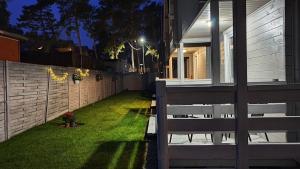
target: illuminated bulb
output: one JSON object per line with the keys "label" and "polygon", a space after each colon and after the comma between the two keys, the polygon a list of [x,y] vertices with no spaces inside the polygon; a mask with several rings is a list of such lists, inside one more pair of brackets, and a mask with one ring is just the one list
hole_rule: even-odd
{"label": "illuminated bulb", "polygon": [[145,38],[143,37],[141,37],[140,40],[141,43],[144,43],[145,42]]}
{"label": "illuminated bulb", "polygon": [[208,28],[209,27],[213,26],[212,25],[212,22],[211,21],[207,21]]}

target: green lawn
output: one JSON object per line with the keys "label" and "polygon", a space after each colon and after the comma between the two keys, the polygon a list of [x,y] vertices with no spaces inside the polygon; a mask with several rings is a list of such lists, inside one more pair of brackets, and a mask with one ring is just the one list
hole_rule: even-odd
{"label": "green lawn", "polygon": [[82,123],[78,128],[64,128],[60,126],[62,122],[62,118],[56,119],[44,125],[36,127],[15,137],[8,141],[0,144],[0,169],[78,169],[82,168],[91,169],[130,169],[134,168],[139,169],[143,168],[145,161],[145,155],[147,144],[143,141],[148,118],[146,113],[150,103],[149,99],[136,92],[124,92],[117,96],[111,97],[95,104],[76,111],[77,122]]}

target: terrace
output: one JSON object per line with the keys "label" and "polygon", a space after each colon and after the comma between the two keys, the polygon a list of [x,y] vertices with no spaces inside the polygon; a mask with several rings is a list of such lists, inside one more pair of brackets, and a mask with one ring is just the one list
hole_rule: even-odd
{"label": "terrace", "polygon": [[[157,123],[159,168],[186,167],[234,167],[240,169],[252,167],[281,167],[285,168],[298,166],[300,147],[298,136],[300,118],[298,106],[300,99],[300,87],[297,80],[298,71],[297,66],[299,41],[292,37],[299,37],[298,27],[299,23],[296,19],[298,15],[296,6],[300,4],[295,1],[274,0],[256,1],[247,0],[237,1],[225,1],[211,0],[204,4],[192,20],[191,24],[186,24],[189,18],[179,10],[192,9],[193,0],[185,6],[180,0],[175,3],[164,3],[170,7],[169,14],[176,17],[168,22],[183,23],[177,29],[182,35],[172,36],[178,39],[170,39],[170,53],[166,70],[166,79],[157,79],[157,102],[158,108]],[[177,11],[172,11],[172,4]]]}

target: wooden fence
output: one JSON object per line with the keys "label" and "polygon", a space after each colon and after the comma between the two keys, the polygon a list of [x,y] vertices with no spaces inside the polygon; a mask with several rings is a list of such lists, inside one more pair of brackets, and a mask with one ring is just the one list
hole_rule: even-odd
{"label": "wooden fence", "polygon": [[[39,65],[1,61],[0,64],[0,142],[4,141],[35,126],[40,125],[59,116],[68,111],[73,111],[118,93],[123,90],[123,77],[120,75],[114,75],[92,70],[90,71],[89,76],[85,77],[79,84],[75,84],[72,79],[72,75],[77,68]],[[61,81],[57,81],[52,79],[48,70],[51,67],[57,76],[61,76],[65,73],[69,74],[68,79]],[[102,80],[96,80],[96,74],[102,74]]]}

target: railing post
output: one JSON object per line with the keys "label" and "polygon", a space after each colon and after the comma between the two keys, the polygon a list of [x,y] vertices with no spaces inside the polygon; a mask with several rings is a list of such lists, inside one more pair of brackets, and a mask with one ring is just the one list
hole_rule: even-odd
{"label": "railing post", "polygon": [[247,90],[248,92],[247,85],[247,29],[246,10],[247,12],[246,5],[246,0],[233,0],[233,18],[234,52],[234,74],[236,86],[236,99],[235,104],[236,126],[236,169],[249,169],[248,158],[249,160],[248,153],[248,107]]}
{"label": "railing post", "polygon": [[[214,104],[213,107],[213,118],[216,119],[220,119],[221,117],[221,112],[222,108],[220,104]],[[221,144],[222,142],[222,132],[218,131],[214,131],[213,134],[213,143],[217,145],[217,144]]]}
{"label": "railing post", "polygon": [[219,20],[219,0],[211,0],[210,8],[211,12],[211,52],[212,70],[212,81],[213,85],[217,85],[220,84],[220,43]]}
{"label": "railing post", "polygon": [[156,93],[157,113],[157,143],[158,163],[158,169],[168,169],[169,167],[168,144],[168,138],[167,119],[167,111],[166,106],[167,102],[166,89],[166,82],[164,81],[156,81]]}

